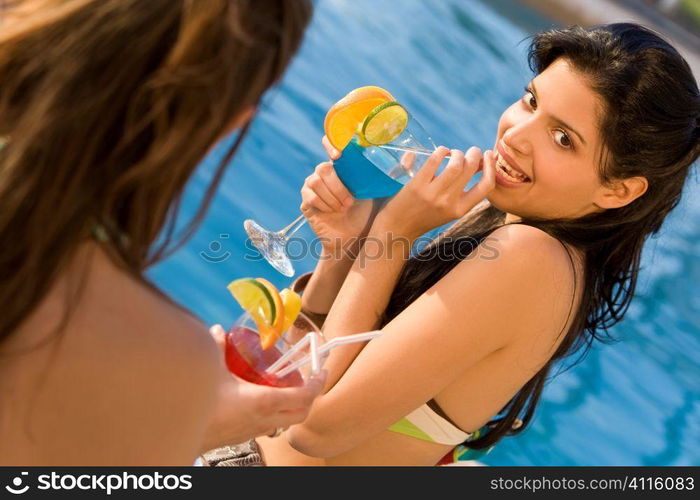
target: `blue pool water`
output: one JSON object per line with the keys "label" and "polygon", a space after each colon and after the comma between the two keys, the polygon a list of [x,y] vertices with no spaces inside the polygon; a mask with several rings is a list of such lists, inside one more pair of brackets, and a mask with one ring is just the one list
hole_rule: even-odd
{"label": "blue pool water", "polygon": [[[323,156],[320,140],[325,110],[350,89],[371,83],[389,89],[420,120],[438,144],[462,148],[492,145],[499,114],[520,95],[530,75],[524,60],[526,35],[551,23],[512,1],[416,0],[322,0],[318,4],[304,47],[280,87],[270,94],[238,156],[231,165],[202,227],[185,247],[149,272],[154,281],[208,323],[230,324],[239,312],[224,286],[232,279],[247,276],[264,276],[280,287],[290,282],[261,260],[250,260],[241,223],[250,216],[270,228],[281,228],[298,216],[300,186]],[[700,226],[700,200],[697,175],[693,176],[681,205],[669,219],[661,236],[647,244],[638,294],[625,321],[612,332],[621,341],[613,346],[599,346],[579,365],[555,378],[549,385],[532,426],[522,435],[502,441],[485,461],[493,465],[700,465]],[[180,215],[184,220],[193,214],[222,150],[217,147],[202,164],[189,186]],[[299,273],[313,268],[314,256],[308,255],[295,263]],[[290,250],[297,255],[305,250],[298,241]],[[299,234],[310,239],[311,234],[306,227]]]}

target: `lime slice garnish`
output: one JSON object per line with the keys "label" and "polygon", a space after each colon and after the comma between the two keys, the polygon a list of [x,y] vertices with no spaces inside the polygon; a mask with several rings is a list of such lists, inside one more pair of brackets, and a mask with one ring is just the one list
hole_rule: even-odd
{"label": "lime slice garnish", "polygon": [[402,134],[408,123],[408,112],[402,105],[395,101],[391,101],[380,105],[373,109],[367,116],[362,127],[362,137],[369,143],[373,145],[383,145],[392,142]]}
{"label": "lime slice garnish", "polygon": [[373,146],[367,141],[366,141],[363,135],[362,129],[363,123],[358,123],[356,132],[356,136],[358,145],[364,148]]}
{"label": "lime slice garnish", "polygon": [[273,325],[277,316],[277,309],[273,298],[267,288],[261,283],[253,279],[247,278],[232,281],[227,288],[242,308],[256,319],[262,319],[267,325]]}
{"label": "lime slice garnish", "polygon": [[282,325],[284,321],[284,306],[279,292],[275,286],[270,282],[262,278],[256,278],[256,281],[264,286],[269,293],[274,305],[275,314],[275,318],[270,325],[279,331],[280,336],[283,332]]}

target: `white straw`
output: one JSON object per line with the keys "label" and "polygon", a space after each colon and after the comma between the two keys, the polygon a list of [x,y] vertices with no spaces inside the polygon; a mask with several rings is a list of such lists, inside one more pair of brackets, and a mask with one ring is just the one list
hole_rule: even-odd
{"label": "white straw", "polygon": [[[317,349],[313,349],[312,354],[316,353],[316,355],[320,357],[334,348],[341,345],[372,340],[383,333],[379,330],[363,333],[334,338]],[[312,356],[308,355],[291,364],[275,373],[274,375],[281,378],[298,369],[305,364],[312,360]],[[273,373],[268,370],[268,373]]]}
{"label": "white straw", "polygon": [[299,341],[295,344],[282,356],[274,363],[265,370],[266,373],[271,374],[286,363],[301,349],[307,345],[310,341],[310,335],[312,334],[307,334]]}
{"label": "white straw", "polygon": [[311,332],[310,339],[311,366],[311,371],[313,375],[317,374],[320,370],[320,366],[318,352],[318,338],[315,332]]}

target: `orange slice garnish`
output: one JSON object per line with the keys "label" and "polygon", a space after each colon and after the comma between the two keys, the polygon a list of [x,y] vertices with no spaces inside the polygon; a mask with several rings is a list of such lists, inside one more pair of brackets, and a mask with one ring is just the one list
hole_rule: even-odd
{"label": "orange slice garnish", "polygon": [[331,144],[341,152],[348,145],[357,131],[359,125],[363,123],[368,114],[383,103],[395,100],[389,92],[379,87],[373,86],[365,86],[353,90],[331,107],[326,115],[324,123],[324,131]]}
{"label": "orange slice garnish", "polygon": [[262,348],[265,350],[273,346],[284,332],[284,324],[285,320],[284,305],[280,294],[274,285],[268,281],[262,278],[256,278],[256,281],[264,286],[272,298],[276,312],[275,318],[272,324],[264,325],[258,325]]}

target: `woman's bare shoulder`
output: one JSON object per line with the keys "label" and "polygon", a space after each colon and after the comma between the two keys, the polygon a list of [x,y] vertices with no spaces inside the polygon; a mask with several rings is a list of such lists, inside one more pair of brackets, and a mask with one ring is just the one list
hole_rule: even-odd
{"label": "woman's bare shoulder", "polygon": [[91,254],[86,260],[91,261],[78,306],[70,321],[74,331],[83,332],[98,341],[120,349],[148,352],[162,362],[182,362],[186,357],[185,365],[202,368],[218,358],[216,347],[205,326],[191,314],[180,308],[148,286],[117,267],[99,247],[95,246],[87,250]]}
{"label": "woman's bare shoulder", "polygon": [[508,344],[518,343],[531,336],[530,332],[536,331],[546,333],[537,336],[546,341],[542,344],[551,345],[551,339],[557,336],[565,322],[572,305],[572,295],[574,291],[574,276],[567,250],[557,239],[534,227],[518,224],[510,224],[498,228],[479,244],[476,250],[441,281],[438,286],[450,287],[464,304],[481,303],[480,311],[495,321],[498,317],[499,331],[508,332]]}
{"label": "woman's bare shoulder", "polygon": [[[576,249],[535,227],[523,224],[508,224],[497,229],[491,234],[486,242],[491,253],[493,269],[499,269],[493,273],[494,280],[500,280],[511,293],[525,304],[525,309],[529,312],[528,319],[534,325],[540,325],[537,330],[544,334],[534,337],[526,336],[519,339],[527,344],[532,340],[543,341],[543,345],[549,345],[552,338],[559,338],[563,328],[568,327],[580,299],[583,269],[582,256]],[[483,255],[484,249],[480,248],[479,252]]]}
{"label": "woman's bare shoulder", "polygon": [[572,262],[577,272],[580,267],[581,257],[578,251],[538,228],[524,224],[507,224],[496,229],[483,241],[478,250],[479,256],[487,250],[494,254],[494,261],[499,257],[504,257],[513,262],[520,261],[526,264],[526,269],[537,270],[549,270],[572,277]]}
{"label": "woman's bare shoulder", "polygon": [[[31,355],[35,362],[24,366],[25,370],[40,372],[33,409],[28,407],[36,434],[45,436],[43,450],[47,462],[55,462],[53,453],[60,453],[59,463],[159,463],[185,463],[195,456],[213,406],[222,359],[205,326],[114,265],[96,245],[80,248],[78,257],[23,328],[26,338],[53,335],[52,328],[59,324],[66,297],[81,268],[87,270],[80,294],[64,331]],[[55,433],[57,424],[62,432]]]}

